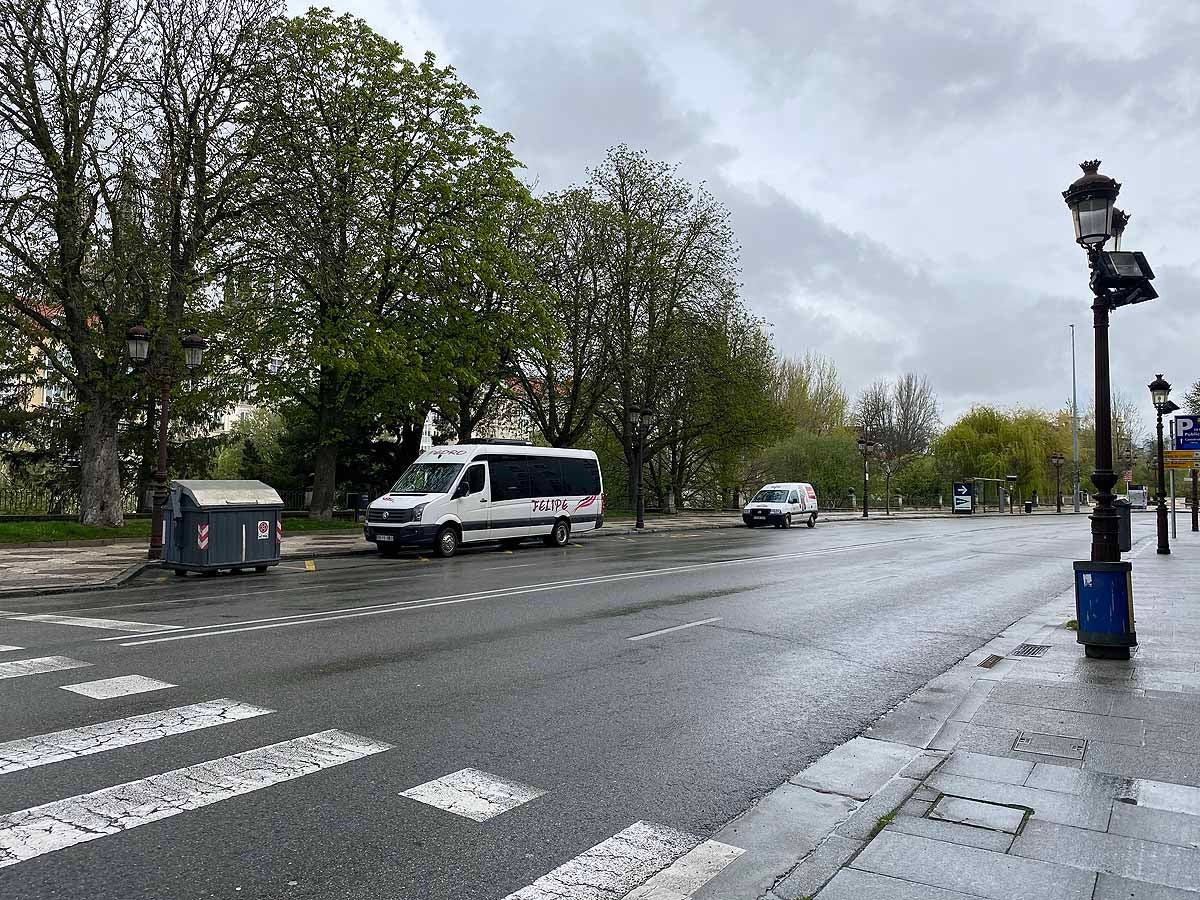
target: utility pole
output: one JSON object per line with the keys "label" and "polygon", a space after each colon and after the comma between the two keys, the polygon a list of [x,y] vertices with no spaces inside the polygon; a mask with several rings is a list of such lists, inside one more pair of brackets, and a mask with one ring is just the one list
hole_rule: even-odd
{"label": "utility pole", "polygon": [[1070,324],[1071,338],[1072,366],[1072,420],[1073,442],[1073,511],[1076,513],[1080,512],[1080,471],[1078,425],[1079,425],[1076,376],[1075,331],[1075,324]]}

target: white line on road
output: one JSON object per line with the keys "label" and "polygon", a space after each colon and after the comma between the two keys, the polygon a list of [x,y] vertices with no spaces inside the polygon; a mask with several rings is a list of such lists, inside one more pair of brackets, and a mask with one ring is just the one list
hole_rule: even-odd
{"label": "white line on road", "polygon": [[124,621],[100,618],[83,617],[49,614],[13,615],[10,620],[62,625],[140,633],[153,633],[175,629],[179,626]]}
{"label": "white line on road", "polygon": [[632,641],[638,641],[681,630],[713,623],[721,620],[721,617],[714,617],[706,619],[666,628],[634,636],[628,637],[627,640]]}
{"label": "white line on road", "polygon": [[25,649],[19,646],[7,645],[0,645],[0,652],[4,652],[20,650]]}
{"label": "white line on road", "polygon": [[32,858],[120,832],[307,775],[390,749],[388,745],[334,729],[206,762],[0,816],[0,867],[10,866]]}
{"label": "white line on road", "polygon": [[175,687],[178,685],[139,675],[128,675],[62,686],[61,689],[95,699],[107,699]]}
{"label": "white line on road", "polygon": [[[388,603],[227,623],[179,628],[169,636],[133,641],[123,637],[99,639],[103,641],[120,640],[122,646],[134,646],[202,637],[207,637],[353,618],[384,613],[413,611],[486,599],[499,599],[570,588],[598,586],[616,582],[667,575],[716,567],[752,564],[858,551],[867,544],[846,546],[786,554],[699,563],[580,578],[563,581]],[[882,543],[901,543],[918,538],[906,538]]]}
{"label": "white line on road", "polygon": [[[271,710],[228,699],[218,699],[12,741],[0,744],[0,774],[38,767],[62,761],[156,740],[171,735],[190,732],[272,713]],[[0,840],[0,855],[3,851],[3,844]]]}
{"label": "white line on road", "polygon": [[528,567],[535,565],[535,563],[528,563],[524,564],[511,564],[499,566],[485,567],[481,571],[487,571]]}
{"label": "white line on road", "polygon": [[93,664],[61,656],[51,656],[0,663],[0,679],[47,673],[51,672],[91,666]]}
{"label": "white line on road", "polygon": [[478,822],[483,822],[543,795],[547,791],[518,782],[508,780],[474,768],[467,768],[402,792],[402,796]]}
{"label": "white line on road", "polygon": [[504,900],[598,900],[602,898],[620,898],[675,861],[701,842],[699,837],[672,828],[643,821],[639,821],[588,850],[518,891],[508,895]]}
{"label": "white line on road", "polygon": [[745,852],[742,848],[735,847],[715,840],[708,840],[678,859],[672,865],[656,874],[641,886],[625,896],[622,900],[687,900],[737,858]]}

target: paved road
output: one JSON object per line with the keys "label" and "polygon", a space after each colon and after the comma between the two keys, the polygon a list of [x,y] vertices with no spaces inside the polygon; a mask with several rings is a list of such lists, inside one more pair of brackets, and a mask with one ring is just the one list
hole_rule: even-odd
{"label": "paved road", "polygon": [[[153,580],[123,590],[25,601],[0,622],[0,897],[61,898],[502,898],[536,883],[519,898],[616,896],[680,853],[1047,598],[1070,587],[1070,560],[1087,554],[1087,520],[1045,518],[873,522],[791,530],[737,530],[601,539],[565,549],[476,550],[449,561],[348,559],[281,568],[262,576]],[[572,880],[602,882],[610,893],[570,893]],[[581,863],[568,861],[622,832]],[[566,863],[557,883],[537,880]],[[129,675],[168,683],[117,681]],[[467,769],[450,783],[427,784]]]}

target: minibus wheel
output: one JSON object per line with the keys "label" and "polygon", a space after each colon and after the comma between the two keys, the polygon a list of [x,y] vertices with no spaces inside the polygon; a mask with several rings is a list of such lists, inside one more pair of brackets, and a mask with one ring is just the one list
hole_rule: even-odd
{"label": "minibus wheel", "polygon": [[569,543],[570,537],[570,522],[566,519],[560,519],[555,522],[551,534],[544,539],[546,545],[552,547],[564,547]]}
{"label": "minibus wheel", "polygon": [[444,525],[437,533],[435,540],[435,554],[442,558],[452,557],[458,550],[460,538],[457,529],[451,525]]}

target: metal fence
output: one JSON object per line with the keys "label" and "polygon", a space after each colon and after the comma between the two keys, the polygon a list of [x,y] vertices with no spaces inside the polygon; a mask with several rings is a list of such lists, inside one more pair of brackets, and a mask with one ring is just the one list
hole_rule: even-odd
{"label": "metal fence", "polygon": [[[0,515],[15,516],[51,516],[60,515],[71,516],[78,515],[80,511],[80,500],[78,491],[12,487],[0,487]],[[123,511],[130,514],[137,511],[137,495],[128,492],[123,498]]]}

